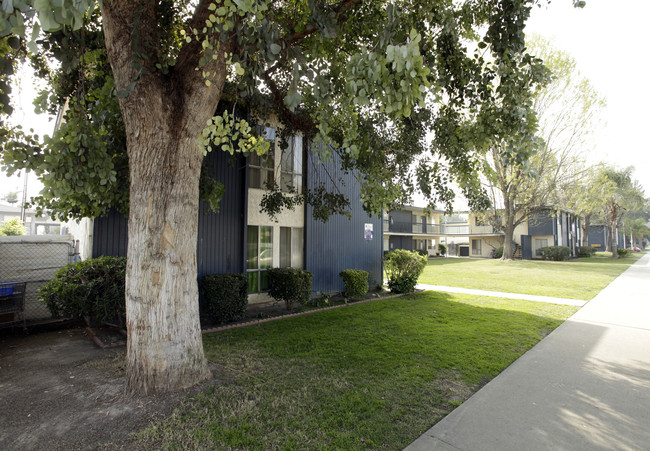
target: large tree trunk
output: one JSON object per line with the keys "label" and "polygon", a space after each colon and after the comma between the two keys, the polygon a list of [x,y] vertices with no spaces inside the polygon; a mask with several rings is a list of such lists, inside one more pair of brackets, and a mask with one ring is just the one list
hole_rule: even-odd
{"label": "large tree trunk", "polygon": [[186,388],[206,379],[210,375],[203,352],[199,316],[196,252],[198,223],[198,188],[201,164],[201,157],[195,138],[171,136],[167,133],[160,133],[159,127],[152,123],[140,124],[144,131],[129,138],[129,148],[138,150],[130,152],[130,168],[131,178],[127,275],[126,291],[128,344],[127,359],[127,389],[132,392],[144,393],[168,391]]}
{"label": "large tree trunk", "polygon": [[[194,385],[210,376],[203,350],[199,319],[196,252],[198,223],[199,181],[203,154],[198,145],[198,137],[217,108],[226,78],[225,54],[229,45],[222,45],[216,59],[212,57],[203,72],[196,70],[202,53],[199,39],[183,45],[174,67],[168,73],[142,68],[155,66],[158,46],[156,3],[148,0],[103,0],[102,16],[106,45],[118,92],[129,89],[120,99],[120,107],[125,126],[129,160],[130,184],[129,237],[126,282],[126,305],[128,340],[126,375],[128,392],[142,394],[178,390]],[[201,0],[192,21],[194,26],[200,29],[210,13],[207,0]],[[143,61],[141,54],[134,53],[134,47],[149,49]],[[210,73],[210,83],[205,82],[202,73]]]}
{"label": "large tree trunk", "polygon": [[513,241],[514,230],[514,226],[509,218],[507,218],[506,223],[504,227],[504,249],[502,259],[504,260],[508,260],[512,259],[514,250],[512,245]]}
{"label": "large tree trunk", "polygon": [[609,235],[608,244],[609,250],[612,254],[612,259],[618,259],[618,253],[617,251],[618,247],[617,224],[617,210],[615,206],[610,206],[608,213],[609,217],[608,218]]}

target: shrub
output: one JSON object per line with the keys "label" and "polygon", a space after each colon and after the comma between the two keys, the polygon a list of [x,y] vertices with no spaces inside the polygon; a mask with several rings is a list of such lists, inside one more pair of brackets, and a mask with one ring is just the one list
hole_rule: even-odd
{"label": "shrub", "polygon": [[495,248],[493,254],[493,258],[497,259],[502,258],[504,250],[504,247],[502,246],[498,247],[500,248]]}
{"label": "shrub", "polygon": [[384,267],[388,281],[388,285],[391,291],[397,293],[406,293],[414,291],[418,279],[427,263],[427,259],[418,253],[399,249],[390,252],[386,257],[384,261]]}
{"label": "shrub", "polygon": [[626,257],[629,253],[630,251],[627,249],[623,249],[619,248],[618,250],[617,248],[617,253],[619,257]]}
{"label": "shrub", "polygon": [[345,295],[348,297],[360,297],[366,294],[369,289],[369,281],[368,283],[369,274],[367,271],[351,269],[342,270],[339,275],[342,277],[346,288]]}
{"label": "shrub", "polygon": [[0,236],[18,236],[26,234],[26,228],[23,223],[18,217],[4,220],[0,226]]}
{"label": "shrub", "polygon": [[577,247],[576,252],[578,257],[591,257],[595,254],[597,249],[593,247],[587,246],[581,246]]}
{"label": "shrub", "polygon": [[116,319],[121,326],[125,317],[125,279],[126,257],[100,257],[67,265],[55,273],[54,278],[42,286],[39,291],[39,296],[54,318],[69,317],[77,319],[85,317],[89,317],[98,321],[111,321]]}
{"label": "shrub", "polygon": [[201,288],[206,304],[206,311],[207,315],[213,322],[218,323],[238,320],[243,318],[246,313],[248,300],[247,285],[247,278],[242,274],[209,274],[201,278]]}
{"label": "shrub", "polygon": [[440,243],[439,245],[438,243],[438,250],[440,254],[441,255],[443,256],[447,254],[447,248],[445,244]]}
{"label": "shrub", "polygon": [[417,253],[427,258],[428,258],[428,251],[426,250],[416,250]]}
{"label": "shrub", "polygon": [[541,255],[543,260],[562,261],[567,259],[571,252],[568,246],[548,246],[538,249]]}
{"label": "shrub", "polygon": [[304,304],[310,301],[312,281],[312,274],[305,270],[293,268],[272,268],[268,270],[269,295],[277,301],[284,301],[288,310],[290,310],[295,302]]}

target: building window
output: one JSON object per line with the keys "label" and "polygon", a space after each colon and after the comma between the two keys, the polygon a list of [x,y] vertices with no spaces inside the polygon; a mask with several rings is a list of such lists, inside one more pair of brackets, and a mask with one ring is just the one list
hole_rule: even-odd
{"label": "building window", "polygon": [[548,246],[548,239],[535,239],[535,242],[536,256],[541,256],[541,254],[540,249]]}
{"label": "building window", "polygon": [[273,257],[273,245],[272,241],[273,229],[269,226],[248,226],[247,231],[247,253],[246,258],[248,285],[248,293],[255,293],[268,290],[268,285],[267,270],[272,267]]}
{"label": "building window", "polygon": [[303,269],[303,228],[280,227],[280,267],[290,267]]}
{"label": "building window", "polygon": [[472,240],[472,255],[480,255],[482,254],[481,245],[481,240],[479,239],[476,239]]}
{"label": "building window", "polygon": [[248,168],[249,188],[265,189],[270,186],[274,186],[274,145],[272,141],[270,148],[266,154],[260,156],[254,153],[251,154],[248,159]]}
{"label": "building window", "polygon": [[289,139],[287,148],[282,150],[281,159],[281,190],[285,192],[294,192],[300,194],[302,193],[302,167],[303,145],[302,136],[295,135]]}

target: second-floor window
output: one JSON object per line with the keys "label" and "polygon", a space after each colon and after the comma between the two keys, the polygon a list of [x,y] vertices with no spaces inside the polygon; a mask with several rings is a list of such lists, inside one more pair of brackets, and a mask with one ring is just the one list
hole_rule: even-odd
{"label": "second-floor window", "polygon": [[274,153],[273,144],[271,144],[271,149],[265,154],[261,156],[254,154],[250,155],[248,163],[249,179],[249,188],[267,189],[268,186],[272,186],[274,182]]}
{"label": "second-floor window", "polygon": [[289,139],[287,148],[282,150],[280,167],[281,173],[280,187],[282,191],[288,192],[292,191],[299,194],[302,193],[302,168],[303,146],[303,141],[302,136],[295,135]]}

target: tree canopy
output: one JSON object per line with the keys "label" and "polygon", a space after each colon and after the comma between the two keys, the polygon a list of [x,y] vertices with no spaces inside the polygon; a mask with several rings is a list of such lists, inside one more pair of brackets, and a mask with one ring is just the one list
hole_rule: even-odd
{"label": "tree canopy", "polygon": [[[138,28],[132,37],[130,56],[124,60],[130,71],[121,88],[115,88],[115,79],[108,60],[100,11],[93,8],[93,2],[13,1],[13,8],[4,7],[0,22],[4,34],[1,65],[9,76],[17,60],[27,61],[50,84],[37,101],[38,110],[64,114],[55,136],[42,138],[19,129],[5,130],[2,162],[11,172],[25,167],[35,172],[47,187],[34,203],[62,219],[104,215],[112,206],[124,212],[128,207],[128,162],[123,121],[117,96],[127,97],[147,73],[171,82],[190,53],[205,85],[213,84],[210,58],[226,46],[229,68],[221,108],[201,134],[201,144],[207,151],[217,146],[229,151],[257,151],[256,130],[240,120],[244,115],[251,124],[275,114],[289,131],[305,133],[324,156],[333,151],[341,153],[347,168],[355,170],[362,182],[364,207],[375,214],[383,207],[407,202],[420,190],[433,206],[450,207],[454,194],[446,183],[455,178],[473,206],[486,206],[486,196],[477,183],[478,155],[494,138],[530,128],[526,93],[544,77],[542,62],[525,53],[522,29],[533,2],[519,1],[462,2],[454,6],[445,2],[368,2],[349,0],[296,2],[246,1],[200,2],[193,12],[190,2],[160,1],[151,13],[157,16],[150,35]],[[218,199],[220,190],[204,176],[202,183],[205,200]],[[146,8],[135,1],[129,13],[143,21]],[[9,98],[0,101],[11,112]],[[3,92],[9,94],[9,84],[3,85]],[[314,202],[323,197],[312,195]]]}
{"label": "tree canopy", "polygon": [[[585,170],[584,157],[591,147],[590,136],[599,122],[599,115],[605,102],[577,70],[575,60],[566,53],[553,48],[550,43],[536,36],[528,38],[528,48],[543,59],[550,73],[548,82],[539,86],[532,94],[532,109],[539,124],[532,137],[513,135],[495,144],[485,156],[485,172],[492,207],[483,214],[494,227],[504,231],[505,235],[503,259],[512,258],[512,245],[514,229],[531,218],[537,212],[548,207],[570,208],[569,195],[577,190],[578,183],[589,171]],[[512,158],[513,150],[519,155],[519,159]],[[573,205],[578,205],[576,197]]]}
{"label": "tree canopy", "polygon": [[[5,0],[0,9],[0,106],[5,115],[11,112],[8,80],[19,61],[27,61],[38,75],[47,79],[49,88],[38,100],[39,109],[63,113],[60,129],[51,137],[43,139],[21,129],[5,127],[1,134],[4,165],[14,171],[25,166],[40,175],[46,188],[36,203],[60,217],[97,216],[112,207],[130,211],[126,292],[128,340],[127,386],[131,392],[146,393],[184,388],[209,377],[199,331],[196,270],[197,216],[199,195],[207,193],[215,203],[221,191],[217,184],[200,189],[201,167],[205,154],[215,149],[247,155],[266,152],[268,145],[258,134],[256,126],[275,115],[285,134],[301,133],[323,160],[337,153],[345,169],[360,179],[363,206],[371,214],[407,201],[418,190],[433,204],[449,206],[454,195],[447,182],[455,178],[474,209],[488,201],[478,182],[479,157],[493,142],[515,134],[528,137],[535,126],[530,93],[547,74],[542,61],[526,52],[523,29],[535,0],[259,0],[102,0],[98,10],[92,0]],[[309,200],[328,203],[339,212],[346,200],[318,190]]]}

